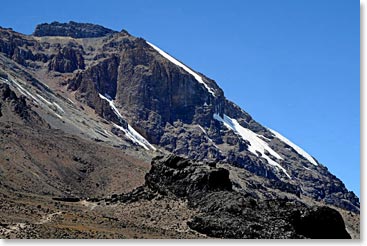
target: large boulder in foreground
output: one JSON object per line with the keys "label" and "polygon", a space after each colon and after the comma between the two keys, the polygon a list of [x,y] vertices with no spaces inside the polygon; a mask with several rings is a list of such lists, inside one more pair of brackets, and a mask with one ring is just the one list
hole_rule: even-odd
{"label": "large boulder in foreground", "polygon": [[307,211],[295,221],[294,226],[297,232],[306,236],[306,237],[318,239],[328,238],[341,239],[351,238],[349,234],[345,231],[345,225],[342,217],[339,212],[329,207],[324,206],[322,207],[315,207]]}
{"label": "large boulder in foreground", "polygon": [[183,197],[192,196],[198,193],[225,190],[232,191],[232,184],[229,178],[229,174],[228,170],[221,168],[211,167],[207,165],[200,165],[192,163],[190,160],[174,155],[170,155],[165,157],[156,157],[152,162],[152,167],[150,171],[146,176],[146,185],[152,189],[157,191],[162,194],[172,194],[179,197]]}
{"label": "large boulder in foreground", "polygon": [[224,168],[218,168],[215,163],[196,163],[190,160],[174,155],[153,158],[151,170],[146,174],[144,186],[114,199],[124,202],[135,202],[141,200],[150,200],[156,197],[165,197],[169,199],[182,199],[187,202],[190,209],[194,209],[197,213],[188,223],[190,228],[211,237],[224,238],[245,238],[252,239],[256,238],[269,239],[291,239],[302,238],[347,239],[351,238],[345,229],[344,221],[338,211],[328,207],[310,207],[299,200],[290,200],[286,197],[281,199],[260,199],[254,196],[237,191],[233,189],[228,170]]}

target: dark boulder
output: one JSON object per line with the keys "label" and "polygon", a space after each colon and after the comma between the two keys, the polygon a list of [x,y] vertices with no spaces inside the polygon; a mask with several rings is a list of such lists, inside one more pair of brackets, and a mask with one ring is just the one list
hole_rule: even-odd
{"label": "dark boulder", "polygon": [[67,202],[79,202],[80,200],[80,198],[74,197],[53,197],[55,198],[51,198],[56,201]]}
{"label": "dark boulder", "polygon": [[213,191],[228,190],[228,191],[232,190],[232,184],[229,178],[229,173],[227,169],[211,167],[209,165],[195,164],[188,160],[174,155],[170,155],[166,157],[158,157],[153,160],[151,170],[146,176],[146,185],[156,191],[162,194],[172,194],[179,197],[191,196],[197,193]]}
{"label": "dark boulder", "polygon": [[315,207],[309,210],[303,215],[297,218],[294,223],[294,226],[297,232],[298,233],[303,235],[306,237],[316,239],[349,239],[351,238],[345,229],[345,225],[342,217],[338,211],[329,207],[323,206],[325,207]]}

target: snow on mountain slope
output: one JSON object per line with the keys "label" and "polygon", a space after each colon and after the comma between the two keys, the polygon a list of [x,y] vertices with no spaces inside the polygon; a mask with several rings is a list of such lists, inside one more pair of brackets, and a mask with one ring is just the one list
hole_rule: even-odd
{"label": "snow on mountain slope", "polygon": [[40,95],[37,93],[32,94],[33,90],[28,89],[30,88],[23,88],[27,85],[25,85],[20,81],[16,81],[16,79],[9,79],[4,80],[0,80],[8,84],[13,86],[23,95],[29,99],[35,104],[40,106],[46,109],[57,117],[61,119],[63,119],[62,115],[66,112],[64,110],[58,103],[54,102],[51,102],[44,97]]}
{"label": "snow on mountain slope", "polygon": [[[20,93],[21,93],[25,96],[29,98],[30,97],[35,103],[39,104],[42,103],[29,92],[27,91],[29,90],[24,89],[24,87],[19,84],[19,83],[14,80],[10,80],[10,82],[14,84]],[[6,82],[9,82],[9,80],[6,80]]]}
{"label": "snow on mountain slope", "polygon": [[123,127],[118,125],[114,123],[113,125],[117,128],[125,133],[126,137],[127,137],[135,143],[143,147],[144,149],[149,150],[149,149],[156,150],[156,148],[152,145],[143,137],[137,132],[129,125],[128,124],[128,129],[123,128]]}
{"label": "snow on mountain slope", "polygon": [[211,93],[214,97],[215,95],[215,94],[212,88],[211,88],[203,81],[202,77],[183,64],[171,56],[169,55],[159,48],[151,43],[146,41],[148,45],[149,45],[157,51],[164,57],[176,65],[180,67],[190,74],[195,77],[195,78],[199,83],[203,84],[210,94]]}
{"label": "snow on mountain slope", "polygon": [[53,102],[53,105],[57,107],[56,108],[61,112],[64,113],[65,112],[63,108],[58,104],[55,102]]}
{"label": "snow on mountain slope", "polygon": [[[96,121],[89,118],[88,120],[82,116],[75,106],[73,101],[68,98],[63,98],[67,101],[70,102],[72,106],[67,103],[65,104],[62,99],[57,97],[51,93],[43,91],[26,84],[21,80],[13,78],[6,79],[0,78],[0,82],[8,84],[18,91],[36,105],[39,110],[43,109],[46,115],[49,113],[62,121],[57,121],[53,120],[47,116],[49,123],[54,124],[56,128],[67,128],[71,133],[83,132],[83,135],[88,135],[93,139],[101,139],[104,141],[110,141],[115,144],[120,144],[121,142],[118,137],[117,137],[106,130],[106,125],[100,124]],[[115,127],[123,131],[130,140],[148,150],[156,150],[156,148],[152,145],[134,129],[129,124],[125,130],[125,128],[115,125]],[[100,97],[108,101],[110,106],[116,115],[121,119],[123,118],[111,99],[101,95]],[[82,124],[78,124],[79,121]],[[87,128],[85,124],[88,124]]]}
{"label": "snow on mountain slope", "polygon": [[52,103],[40,95],[38,94],[35,95],[38,97],[44,102],[49,105],[52,105]]}
{"label": "snow on mountain slope", "polygon": [[[128,124],[127,130],[123,127],[116,124],[114,124],[114,126],[124,132],[126,136],[130,139],[135,143],[141,146],[147,150],[156,150],[156,148],[152,145],[132,127]],[[118,117],[122,120],[124,119],[116,107],[113,101],[110,96],[106,95],[106,96],[99,94],[100,97],[108,102],[111,108]]]}
{"label": "snow on mountain slope", "polygon": [[105,96],[101,94],[99,94],[99,97],[107,101],[109,104],[111,108],[117,116],[121,119],[123,118],[122,116],[116,107],[111,97],[107,95]]}
{"label": "snow on mountain slope", "polygon": [[266,151],[276,158],[282,160],[283,158],[272,149],[268,145],[265,141],[264,141],[255,133],[248,129],[241,126],[236,120],[231,118],[224,114],[223,118],[217,114],[213,114],[213,118],[221,122],[229,129],[233,131],[239,135],[245,140],[249,141],[250,143],[248,150],[252,153],[258,156],[258,152],[261,153],[261,157],[265,158],[268,162],[270,164],[280,169],[291,179],[290,175],[287,172],[281,165],[273,160],[265,153]]}
{"label": "snow on mountain slope", "polygon": [[318,165],[314,158],[301,148],[292,142],[288,139],[283,136],[279,133],[273,130],[268,128],[268,130],[272,132],[276,137],[285,143],[290,146],[298,153],[305,158],[314,165],[316,166]]}

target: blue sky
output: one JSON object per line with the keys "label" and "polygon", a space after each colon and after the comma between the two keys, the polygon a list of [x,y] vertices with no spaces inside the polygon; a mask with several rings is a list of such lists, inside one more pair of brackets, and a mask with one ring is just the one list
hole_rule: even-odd
{"label": "blue sky", "polygon": [[257,1],[253,0],[201,1],[196,0],[174,1],[153,0],[121,1],[26,1],[12,0],[1,3],[0,26],[13,28],[14,30],[28,34],[32,33],[36,24],[54,21],[66,22],[70,20],[100,24],[116,30],[127,29],[131,34],[147,39],[189,66],[215,80],[223,89],[226,96],[247,111],[259,122],[278,131],[313,155],[358,195],[360,194],[360,123],[359,35],[359,0],[267,0]]}

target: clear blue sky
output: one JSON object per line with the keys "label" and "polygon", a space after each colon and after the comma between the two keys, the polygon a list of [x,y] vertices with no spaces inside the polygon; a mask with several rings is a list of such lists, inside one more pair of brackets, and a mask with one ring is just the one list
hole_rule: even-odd
{"label": "clear blue sky", "polygon": [[55,21],[66,22],[70,20],[100,24],[116,30],[126,29],[133,35],[142,37],[150,41],[193,68],[217,81],[229,99],[237,103],[262,124],[278,131],[299,145],[325,165],[337,176],[343,180],[347,187],[360,195],[360,140],[359,19],[359,0],[252,0],[202,1],[196,0],[174,1],[151,0],[139,1],[69,1],[25,1],[13,0],[1,2],[0,26],[11,27],[17,31],[30,34],[38,23]]}

